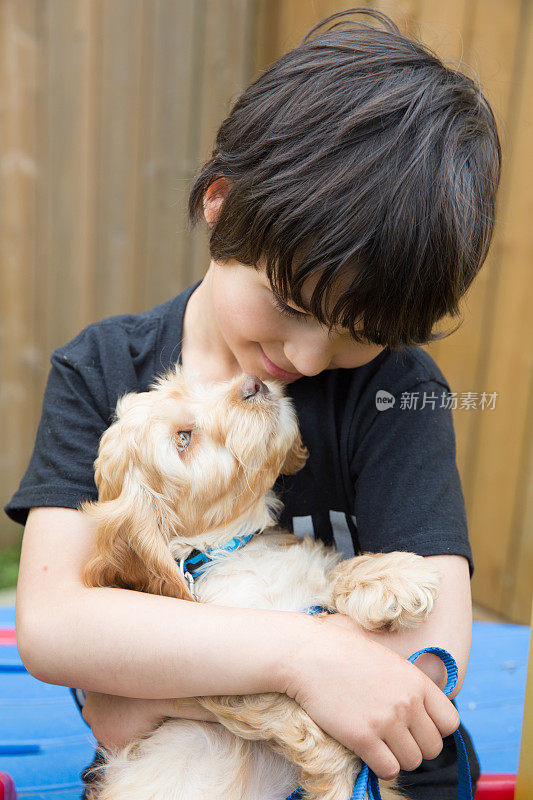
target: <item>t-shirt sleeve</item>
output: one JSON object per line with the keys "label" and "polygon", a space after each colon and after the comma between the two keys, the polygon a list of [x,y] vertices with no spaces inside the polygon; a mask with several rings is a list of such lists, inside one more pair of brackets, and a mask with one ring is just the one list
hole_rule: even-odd
{"label": "t-shirt sleeve", "polygon": [[52,366],[48,378],[43,401],[42,412],[31,460],[19,487],[4,510],[8,516],[24,525],[30,507],[49,506],[77,508],[82,501],[98,499],[93,476],[93,463],[96,457],[100,438],[110,421],[102,404],[94,396],[82,371],[63,349],[58,349],[51,357]]}
{"label": "t-shirt sleeve", "polygon": [[[388,404],[385,410],[376,410],[368,427],[360,436],[350,465],[355,488],[355,516],[361,552],[390,552],[394,550],[412,551],[424,556],[448,554],[462,555],[468,559],[471,575],[474,569],[469,541],[465,505],[456,460],[455,438],[452,413],[445,400],[449,392],[439,381],[427,380],[395,396],[394,405]],[[415,398],[417,407],[412,407]]]}

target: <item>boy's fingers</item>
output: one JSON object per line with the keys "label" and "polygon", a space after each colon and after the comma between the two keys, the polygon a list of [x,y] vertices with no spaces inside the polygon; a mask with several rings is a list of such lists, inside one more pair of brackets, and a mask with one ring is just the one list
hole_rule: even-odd
{"label": "boy's fingers", "polygon": [[400,764],[388,746],[382,741],[378,740],[371,744],[360,744],[357,748],[357,754],[381,780],[392,780],[397,776],[400,769]]}
{"label": "boy's fingers", "polygon": [[452,703],[434,684],[427,693],[424,702],[426,710],[436,726],[442,738],[452,734],[459,726],[460,722],[460,718],[456,708]]}
{"label": "boy's fingers", "polygon": [[410,725],[410,731],[413,737],[418,744],[421,752],[424,759],[433,760],[441,752],[443,745],[442,737],[433,721],[432,721],[426,713],[423,720],[415,720]]}
{"label": "boy's fingers", "polygon": [[422,754],[419,745],[412,735],[409,730],[399,724],[384,738],[387,745],[396,758],[402,770],[410,771],[416,769],[422,761]]}

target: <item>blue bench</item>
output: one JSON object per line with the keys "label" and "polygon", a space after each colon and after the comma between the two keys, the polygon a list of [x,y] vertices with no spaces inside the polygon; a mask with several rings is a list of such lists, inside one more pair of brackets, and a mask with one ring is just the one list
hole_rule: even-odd
{"label": "blue bench", "polygon": [[[26,800],[79,800],[83,787],[79,772],[92,761],[96,741],[80,714],[69,688],[43,683],[26,672],[15,644],[0,644],[0,771],[12,776],[19,798]],[[0,629],[14,628],[15,620],[13,608],[0,608]]]}

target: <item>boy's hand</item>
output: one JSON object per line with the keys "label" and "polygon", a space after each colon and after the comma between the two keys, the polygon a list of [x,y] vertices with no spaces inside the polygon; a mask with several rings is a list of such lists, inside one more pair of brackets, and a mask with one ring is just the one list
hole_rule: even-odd
{"label": "boy's hand", "polygon": [[445,695],[422,671],[391,650],[337,624],[323,624],[323,620],[313,620],[315,631],[299,642],[287,664],[285,691],[300,704],[323,730],[361,757],[381,779],[392,780],[401,769],[412,770],[420,765],[422,758],[434,759],[442,749],[442,739],[457,729],[460,721],[457,711]]}
{"label": "boy's hand", "polygon": [[191,699],[178,700],[146,699],[130,698],[88,691],[86,701],[81,714],[90,727],[97,741],[110,751],[117,750],[134,740],[150,733],[157,729],[166,717],[179,717],[209,721],[215,720],[208,712],[201,708],[197,702]]}

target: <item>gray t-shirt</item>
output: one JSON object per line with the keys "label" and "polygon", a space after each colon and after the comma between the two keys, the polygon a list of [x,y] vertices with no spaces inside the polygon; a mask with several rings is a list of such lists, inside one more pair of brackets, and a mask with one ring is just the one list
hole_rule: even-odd
{"label": "gray t-shirt", "polygon": [[[285,505],[279,522],[298,535],[313,534],[328,544],[333,544],[348,557],[361,552],[413,551],[422,555],[455,554],[466,556],[472,569],[464,501],[455,459],[455,441],[447,381],[429,353],[415,345],[394,353],[387,348],[369,363],[358,368],[327,370],[316,376],[302,378],[286,387],[297,409],[302,437],[311,454],[304,468],[294,476],[280,476],[274,489]],[[93,324],[54,353],[33,454],[24,477],[5,510],[12,519],[24,524],[31,506],[78,507],[83,500],[98,498],[92,472],[100,437],[111,421],[117,400],[125,392],[146,391],[153,379],[181,358],[182,325],[186,303],[199,282],[146,313],[111,317]]]}

